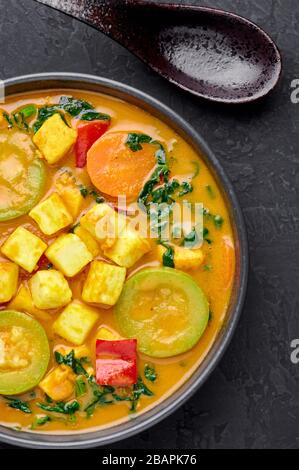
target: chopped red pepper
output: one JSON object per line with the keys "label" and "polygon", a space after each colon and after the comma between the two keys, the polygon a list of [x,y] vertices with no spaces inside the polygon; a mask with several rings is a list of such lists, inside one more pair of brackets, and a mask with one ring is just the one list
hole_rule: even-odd
{"label": "chopped red pepper", "polygon": [[129,339],[127,340],[108,341],[106,340],[97,340],[96,345],[96,380],[99,385],[106,385],[124,387],[133,385],[137,383],[137,340],[133,339]]}
{"label": "chopped red pepper", "polygon": [[76,159],[76,166],[79,168],[83,168],[86,164],[87,157],[87,153],[90,148],[107,130],[110,124],[109,120],[96,120],[91,122],[85,123],[85,122],[80,124],[77,129],[78,135],[75,147]]}

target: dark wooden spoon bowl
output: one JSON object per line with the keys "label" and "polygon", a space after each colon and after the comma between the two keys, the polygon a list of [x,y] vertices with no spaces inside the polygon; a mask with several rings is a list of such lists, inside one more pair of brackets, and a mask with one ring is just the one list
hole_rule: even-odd
{"label": "dark wooden spoon bowl", "polygon": [[220,10],[204,7],[159,3],[137,0],[36,0],[64,12],[94,27],[117,41],[136,55],[162,76],[182,88],[202,97],[215,101],[227,103],[243,103],[253,101],[269,93],[276,85],[280,77],[282,65],[279,51],[272,39],[257,25],[237,15]]}

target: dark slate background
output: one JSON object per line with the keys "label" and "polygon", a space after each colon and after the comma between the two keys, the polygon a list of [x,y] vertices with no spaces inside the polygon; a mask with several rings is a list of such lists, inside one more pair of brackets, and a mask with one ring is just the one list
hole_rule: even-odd
{"label": "dark slate background", "polygon": [[36,72],[66,71],[96,74],[118,80],[136,87],[160,99],[187,119],[207,140],[225,168],[235,188],[245,215],[248,231],[251,257],[248,295],[242,318],[233,340],[222,362],[201,390],[182,408],[166,420],[140,435],[114,445],[110,448],[200,448],[299,448],[299,367],[290,362],[290,341],[299,337],[299,205],[297,189],[299,185],[299,153],[298,130],[299,105],[291,104],[290,97],[292,80],[299,77],[299,4],[297,0],[228,0],[192,1],[196,4],[215,6],[239,13],[258,23],[277,41],[284,58],[283,78],[275,93],[258,104],[232,108],[205,102],[177,89],[159,77],[123,48],[91,28],[31,0],[0,0],[0,79]]}

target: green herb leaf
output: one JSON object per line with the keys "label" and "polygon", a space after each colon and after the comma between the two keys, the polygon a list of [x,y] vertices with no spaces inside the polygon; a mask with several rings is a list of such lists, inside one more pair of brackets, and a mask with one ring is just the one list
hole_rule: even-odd
{"label": "green herb leaf", "polygon": [[166,250],[163,255],[162,262],[163,260],[163,266],[173,268],[175,268],[174,257],[174,248],[168,245],[164,242],[161,242],[161,243],[166,249]]}
{"label": "green herb leaf", "polygon": [[193,166],[194,164],[195,170],[195,171],[192,177],[192,179],[196,178],[199,175],[200,171],[200,166],[199,162],[195,161],[192,161]]}
{"label": "green herb leaf", "polygon": [[210,245],[212,244],[212,240],[209,237],[209,230],[205,227],[204,226],[203,233],[203,239]]}
{"label": "green herb leaf", "polygon": [[46,424],[47,422],[51,421],[51,418],[48,416],[46,415],[41,417],[34,419],[36,420],[32,423],[31,428],[33,430],[40,426],[42,426]]}
{"label": "green herb leaf", "polygon": [[136,411],[138,402],[142,394],[149,397],[154,395],[152,391],[144,384],[141,377],[138,377],[138,379],[137,383],[133,386],[132,399],[131,411],[134,412]]}
{"label": "green herb leaf", "polygon": [[37,403],[37,406],[43,410],[48,412],[52,412],[70,415],[74,414],[74,413],[80,409],[80,406],[78,401],[74,400],[74,401],[68,403],[62,402],[62,401],[52,405],[49,405],[41,403]]}
{"label": "green herb leaf", "polygon": [[147,143],[152,143],[153,139],[149,136],[145,134],[139,133],[129,133],[126,141],[126,145],[134,152],[136,152],[142,149],[142,144]]}
{"label": "green herb leaf", "polygon": [[197,233],[194,227],[191,232],[185,236],[181,244],[183,246],[187,248],[192,248],[200,243],[199,242],[199,241]]}
{"label": "green herb leaf", "polygon": [[207,272],[211,272],[212,270],[212,266],[207,264],[203,266],[203,270]]}
{"label": "green herb leaf", "polygon": [[3,116],[7,122],[8,123],[8,127],[11,127],[9,128],[13,127],[13,122],[8,113],[6,111],[5,113],[4,111]]}
{"label": "green herb leaf", "polygon": [[16,409],[27,414],[31,414],[32,412],[28,402],[23,401],[20,399],[18,399],[7,397],[4,398],[9,401],[8,406],[11,408]]}
{"label": "green herb leaf", "polygon": [[55,105],[51,106],[46,106],[38,109],[37,119],[33,125],[33,130],[35,134],[41,127],[48,118],[52,117],[55,113],[59,113],[60,109],[59,110],[59,106]]}
{"label": "green herb leaf", "polygon": [[221,229],[223,225],[224,221],[224,219],[219,215],[215,215],[211,213],[208,209],[204,208],[203,210],[203,214],[207,220],[211,220],[214,224],[216,228],[217,229]]}
{"label": "green herb leaf", "polygon": [[95,110],[87,110],[89,111],[84,111],[80,114],[78,115],[78,119],[85,121],[102,120],[109,120],[112,118],[107,114],[98,112]]}
{"label": "green herb leaf", "polygon": [[212,189],[211,185],[206,185],[205,187],[207,192],[209,195],[211,199],[215,199],[215,194],[213,188]]}
{"label": "green herb leaf", "polygon": [[86,187],[82,186],[80,186],[80,192],[82,197],[85,198],[89,195],[89,191]]}
{"label": "green herb leaf", "polygon": [[193,187],[191,183],[186,181],[184,181],[180,186],[181,190],[179,192],[179,197],[181,197],[187,194],[192,192],[193,191]]}
{"label": "green herb leaf", "polygon": [[76,397],[79,397],[85,394],[87,390],[87,387],[85,382],[83,378],[79,376],[76,380],[75,385],[75,393]]}
{"label": "green herb leaf", "polygon": [[157,378],[157,374],[154,367],[147,364],[146,363],[144,370],[144,374],[147,380],[152,381],[150,382],[155,382]]}
{"label": "green herb leaf", "polygon": [[63,364],[68,366],[73,370],[76,375],[82,375],[88,377],[88,373],[82,365],[84,358],[79,358],[81,359],[75,358],[75,354],[73,349],[71,352],[66,355],[62,355],[59,351],[55,351],[55,359],[58,364]]}

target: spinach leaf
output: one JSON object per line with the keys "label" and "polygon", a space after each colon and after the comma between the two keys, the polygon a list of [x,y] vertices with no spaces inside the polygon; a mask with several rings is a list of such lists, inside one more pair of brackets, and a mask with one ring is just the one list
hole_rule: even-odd
{"label": "spinach leaf", "polygon": [[142,380],[142,379],[139,375],[137,383],[133,386],[132,398],[131,399],[132,402],[130,411],[134,412],[136,411],[138,402],[142,394],[149,397],[154,395],[152,391],[146,386]]}
{"label": "spinach leaf", "polygon": [[11,118],[7,112],[3,112],[3,116],[7,122],[8,123],[8,127],[10,128],[13,127],[13,122]]}
{"label": "spinach leaf", "polygon": [[28,105],[15,112],[10,115],[7,112],[3,113],[4,118],[5,118],[9,125],[9,127],[14,127],[14,126],[23,131],[27,131],[29,130],[29,126],[26,120],[27,119],[33,116],[37,111],[36,107],[33,105]]}
{"label": "spinach leaf", "polygon": [[85,394],[87,390],[87,386],[83,378],[84,377],[79,376],[76,380],[75,385],[75,393],[76,397],[79,397]]}
{"label": "spinach leaf", "polygon": [[31,428],[33,430],[37,428],[38,426],[42,426],[46,424],[47,422],[51,421],[51,418],[48,416],[46,415],[41,417],[34,419],[36,420],[32,423]]}
{"label": "spinach leaf", "polygon": [[86,101],[73,98],[69,96],[61,96],[59,103],[55,105],[45,106],[39,109],[37,119],[33,126],[34,133],[36,133],[47,119],[56,113],[60,113],[61,117],[65,121],[63,113],[66,113],[75,118],[87,121],[100,120],[110,120],[110,116],[104,113],[97,112],[93,106]]}
{"label": "spinach leaf", "polygon": [[203,214],[207,220],[209,220],[213,222],[216,229],[221,229],[223,225],[224,221],[224,219],[219,215],[215,215],[211,213],[208,209],[204,208],[203,210]]}
{"label": "spinach leaf", "polygon": [[193,187],[191,183],[186,181],[184,181],[180,186],[179,197],[181,197],[187,194],[192,192],[193,191]]}
{"label": "spinach leaf", "polygon": [[193,166],[194,164],[195,169],[194,173],[192,177],[192,179],[196,178],[199,175],[200,171],[200,166],[199,162],[195,161],[192,161]]}
{"label": "spinach leaf", "polygon": [[136,152],[142,149],[142,144],[147,143],[153,143],[154,141],[151,137],[145,134],[139,133],[129,133],[126,141],[126,145],[134,152]]}
{"label": "spinach leaf", "polygon": [[154,367],[147,364],[146,363],[144,370],[144,374],[147,380],[152,381],[150,382],[155,382],[157,378],[157,374],[155,369]]}
{"label": "spinach leaf", "polygon": [[191,248],[199,244],[199,241],[197,233],[195,227],[194,227],[190,233],[185,236],[181,244],[183,246],[187,248]]}
{"label": "spinach leaf", "polygon": [[212,244],[212,240],[209,237],[209,230],[205,227],[204,226],[203,233],[203,237],[204,241],[205,241],[210,245]]}
{"label": "spinach leaf", "polygon": [[96,407],[100,405],[112,404],[114,401],[113,396],[112,396],[115,391],[114,387],[106,386],[100,386],[96,383],[95,378],[92,376],[88,378],[88,384],[93,394],[93,398],[91,402],[86,406],[84,410],[89,418],[92,416],[94,412]]}
{"label": "spinach leaf", "polygon": [[28,402],[22,401],[21,399],[9,398],[11,397],[6,397],[4,398],[9,401],[8,406],[11,408],[16,409],[27,414],[31,414],[32,412]]}
{"label": "spinach leaf", "polygon": [[160,243],[166,248],[166,250],[163,255],[162,262],[163,260],[163,266],[171,268],[175,268],[174,257],[174,248],[170,246],[163,242],[164,243]]}
{"label": "spinach leaf", "polygon": [[104,113],[97,112],[91,104],[84,100],[76,99],[72,97],[66,96],[61,96],[59,103],[60,108],[62,109],[73,117],[80,118],[78,119],[88,121],[99,120],[110,120],[110,116]]}
{"label": "spinach leaf", "polygon": [[43,410],[48,412],[52,412],[70,415],[74,414],[74,413],[80,409],[80,406],[78,401],[74,400],[74,401],[66,403],[62,401],[55,403],[57,404],[49,405],[41,403],[38,403],[37,406]]}
{"label": "spinach leaf", "polygon": [[53,105],[49,106],[45,106],[41,108],[39,108],[37,116],[37,119],[33,125],[33,132],[36,133],[41,127],[47,119],[51,117],[56,113],[57,113],[61,110],[60,109],[58,105]]}
{"label": "spinach leaf", "polygon": [[215,193],[211,185],[206,185],[205,187],[207,192],[209,195],[211,199],[215,199]]}
{"label": "spinach leaf", "polygon": [[80,192],[83,198],[90,196],[94,199],[97,204],[99,204],[105,202],[105,198],[103,196],[99,195],[95,189],[90,189],[83,185],[80,185],[79,188],[80,188]]}
{"label": "spinach leaf", "polygon": [[88,373],[82,365],[83,360],[84,362],[84,358],[80,358],[80,359],[76,358],[75,355],[74,350],[73,350],[65,356],[60,353],[61,352],[55,351],[55,359],[58,364],[63,364],[68,366],[73,370],[76,375],[82,375],[88,377]]}

